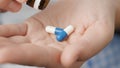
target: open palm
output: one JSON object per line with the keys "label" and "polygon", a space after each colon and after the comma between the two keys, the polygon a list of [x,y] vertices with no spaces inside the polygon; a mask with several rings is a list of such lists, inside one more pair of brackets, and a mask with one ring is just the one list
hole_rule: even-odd
{"label": "open palm", "polygon": [[[60,57],[61,53],[63,50],[65,46],[67,46],[71,45],[68,41],[62,42],[60,42],[56,41],[55,36],[56,35],[51,35],[46,32],[45,31],[45,26],[48,25],[50,25],[47,23],[43,23],[35,18],[37,16],[33,17],[32,17],[26,21],[22,24],[17,24],[1,25],[0,28],[0,32],[1,30],[0,36],[1,34],[0,41],[1,48],[0,53],[0,62],[3,63],[11,63],[24,64],[28,65],[43,66],[51,68],[58,67],[63,68],[60,61]],[[73,66],[77,66],[79,68],[80,64],[79,66],[80,63],[78,63]],[[51,25],[55,25],[55,24],[50,24]]]}
{"label": "open palm", "polygon": [[[108,9],[102,9],[107,12],[103,13],[102,10],[101,10],[98,15],[97,9],[95,13],[94,11],[96,10],[90,9],[86,9],[92,7],[97,7],[90,4],[89,6],[82,5],[78,5],[81,3],[77,2],[80,0],[76,0],[76,2],[69,1],[61,0],[61,1],[46,8],[46,9],[39,13],[33,16],[27,20],[22,24],[18,24],[2,25],[0,27],[0,62],[3,63],[9,62],[10,63],[14,63],[39,66],[44,66],[50,68],[63,68],[63,66],[72,66],[72,68],[79,68],[79,66],[88,59],[97,53],[107,45],[107,44],[112,38],[114,31],[114,11],[110,11],[112,10],[108,8],[109,6],[105,7]],[[59,27],[64,28],[68,26],[69,25],[73,25],[75,28],[75,30],[65,41],[61,42],[56,41],[56,39],[55,35],[46,33],[45,31],[45,27],[48,25],[50,25]],[[63,7],[61,6],[65,5],[65,7]],[[70,5],[73,4],[72,6]]]}

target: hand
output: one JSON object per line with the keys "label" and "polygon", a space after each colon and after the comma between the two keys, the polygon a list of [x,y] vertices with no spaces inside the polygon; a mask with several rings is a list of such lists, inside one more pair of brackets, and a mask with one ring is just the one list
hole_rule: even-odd
{"label": "hand", "polygon": [[8,11],[15,12],[19,11],[22,5],[22,3],[23,3],[27,0],[1,0],[0,3],[0,11]]}
{"label": "hand", "polygon": [[[45,19],[45,17],[41,14],[40,15],[36,15],[32,17],[26,21],[22,24],[17,24],[1,25],[0,28],[0,47],[0,63],[14,63],[28,65],[41,66],[39,67],[44,66],[48,68],[63,68],[63,67],[60,62],[60,57],[61,53],[66,45],[70,45],[66,41],[62,43],[56,41],[54,35],[50,35],[44,30],[46,25],[52,25],[56,26],[59,24],[52,24],[49,22],[47,22],[41,21]],[[71,68],[76,67],[74,68],[78,68],[80,67],[80,63],[78,62],[77,64],[73,64],[73,66],[71,66]],[[39,17],[43,17],[44,18],[42,18]],[[37,18],[41,18],[40,19],[39,19]],[[48,21],[50,21],[49,19]]]}
{"label": "hand", "polygon": [[[0,28],[0,34],[1,38],[0,43],[1,48],[0,51],[0,62],[3,63],[9,62],[12,63],[24,64],[31,65],[40,66],[44,66],[50,68],[63,68],[63,66],[75,68],[79,68],[85,61],[96,54],[100,51],[109,43],[113,36],[114,32],[115,12],[115,7],[113,6],[113,2],[104,1],[104,3],[101,2],[101,0],[94,1],[94,2],[83,0],[74,0],[65,1],[67,0],[61,0],[55,4],[52,5],[47,7],[46,9],[25,21],[24,24],[18,25],[1,25]],[[57,42],[55,38],[55,35],[49,34],[45,32],[45,26],[49,25],[61,27],[65,28],[67,26],[71,24],[75,27],[75,31],[70,35],[68,39],[63,42]]]}

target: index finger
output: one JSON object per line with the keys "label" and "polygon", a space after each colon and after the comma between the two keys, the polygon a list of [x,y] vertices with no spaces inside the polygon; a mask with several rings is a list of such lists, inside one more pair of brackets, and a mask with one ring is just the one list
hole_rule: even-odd
{"label": "index finger", "polygon": [[6,37],[16,35],[25,35],[27,30],[27,24],[23,23],[21,24],[10,24],[0,25],[0,36],[5,36]]}

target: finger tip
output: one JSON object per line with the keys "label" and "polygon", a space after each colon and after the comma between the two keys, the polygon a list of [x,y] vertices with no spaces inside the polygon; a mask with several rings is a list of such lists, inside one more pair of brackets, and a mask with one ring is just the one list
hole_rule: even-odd
{"label": "finger tip", "polygon": [[75,55],[76,54],[68,51],[64,51],[61,57],[61,63],[63,66],[68,68],[69,67],[73,65],[71,64],[74,64],[76,62],[77,56]]}
{"label": "finger tip", "polygon": [[70,57],[64,56],[62,56],[61,59],[61,64],[65,67],[67,68],[71,66],[73,62],[72,62]]}
{"label": "finger tip", "polygon": [[14,1],[12,2],[7,6],[9,7],[6,7],[6,11],[7,10],[11,12],[17,12],[22,8],[22,4],[18,3]]}
{"label": "finger tip", "polygon": [[22,7],[22,5],[20,4],[11,12],[16,12],[20,11],[20,10]]}

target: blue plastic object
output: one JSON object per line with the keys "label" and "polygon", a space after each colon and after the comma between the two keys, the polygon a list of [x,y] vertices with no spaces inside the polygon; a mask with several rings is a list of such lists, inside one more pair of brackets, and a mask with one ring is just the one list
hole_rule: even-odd
{"label": "blue plastic object", "polygon": [[61,42],[62,41],[68,36],[66,32],[61,28],[56,28],[55,31],[55,33],[57,41]]}

